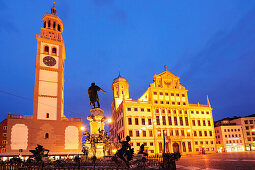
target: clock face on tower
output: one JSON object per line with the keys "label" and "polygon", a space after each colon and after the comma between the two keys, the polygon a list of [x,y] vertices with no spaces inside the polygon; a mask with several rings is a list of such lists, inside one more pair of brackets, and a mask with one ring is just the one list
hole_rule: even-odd
{"label": "clock face on tower", "polygon": [[50,56],[47,56],[43,58],[43,63],[48,66],[52,66],[56,65],[56,61],[55,58],[54,58]]}

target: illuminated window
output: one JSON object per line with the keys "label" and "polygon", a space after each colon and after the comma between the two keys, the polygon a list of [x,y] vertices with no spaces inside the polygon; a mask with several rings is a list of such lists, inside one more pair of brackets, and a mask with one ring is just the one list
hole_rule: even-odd
{"label": "illuminated window", "polygon": [[139,137],[140,136],[139,131],[136,131],[136,137]]}
{"label": "illuminated window", "polygon": [[165,116],[162,116],[163,125],[166,125],[166,120]]}
{"label": "illuminated window", "polygon": [[196,126],[195,121],[196,120],[192,120],[192,125],[195,126]]}
{"label": "illuminated window", "polygon": [[143,137],[146,137],[146,131],[143,131]]}
{"label": "illuminated window", "polygon": [[183,105],[186,105],[185,101],[184,103],[183,101]]}
{"label": "illuminated window", "polygon": [[185,136],[184,130],[181,130],[181,135],[184,136]]}
{"label": "illuminated window", "polygon": [[163,95],[162,91],[161,93],[160,91],[160,95]]}
{"label": "illuminated window", "polygon": [[153,146],[153,142],[150,142],[150,146]]}
{"label": "illuminated window", "polygon": [[172,125],[172,121],[171,116],[168,116],[168,124],[171,125]]}
{"label": "illuminated window", "polygon": [[212,131],[209,131],[209,135],[212,136]]}
{"label": "illuminated window", "polygon": [[138,141],[137,146],[140,146],[140,143]]}
{"label": "illuminated window", "polygon": [[180,105],[180,102],[177,102],[178,105]]}
{"label": "illuminated window", "polygon": [[199,126],[201,126],[200,120],[197,120],[198,127]]}
{"label": "illuminated window", "polygon": [[199,150],[199,148],[196,148],[197,153]]}
{"label": "illuminated window", "polygon": [[198,141],[195,141],[195,145],[198,145]]}
{"label": "illuminated window", "polygon": [[159,152],[162,153],[162,144],[163,143],[159,142]]}
{"label": "illuminated window", "polygon": [[136,108],[134,108],[134,111],[138,111],[138,109]]}
{"label": "illuminated window", "polygon": [[143,146],[147,146],[147,142],[142,143],[145,145]]}
{"label": "illuminated window", "polygon": [[245,126],[246,130],[249,130],[249,126]]}
{"label": "illuminated window", "polygon": [[171,96],[174,96],[174,93],[171,93]]}
{"label": "illuminated window", "polygon": [[152,137],[153,135],[152,130],[149,131],[149,136]]}
{"label": "illuminated window", "polygon": [[195,137],[196,135],[197,137],[197,131],[193,131]]}
{"label": "illuminated window", "polygon": [[148,119],[148,125],[152,125],[152,123],[151,119]]}
{"label": "illuminated window", "polygon": [[160,101],[160,104],[164,104],[164,102],[162,101]]}
{"label": "illuminated window", "polygon": [[211,123],[209,119],[208,122],[208,126],[211,126]]}
{"label": "illuminated window", "polygon": [[175,105],[175,102],[172,102],[172,105]]}
{"label": "illuminated window", "polygon": [[166,104],[169,104],[169,101],[166,101]]}
{"label": "illuminated window", "polygon": [[179,114],[182,114],[182,111],[180,109]]}
{"label": "illuminated window", "polygon": [[204,131],[204,136],[207,136],[207,131]]}
{"label": "illuminated window", "polygon": [[206,113],[207,114],[209,114],[208,110]]}
{"label": "illuminated window", "polygon": [[174,117],[174,124],[177,125],[178,125],[177,118],[178,117]]}
{"label": "illuminated window", "polygon": [[159,116],[156,116],[156,119],[157,125],[160,125],[160,121]]}
{"label": "illuminated window", "polygon": [[129,136],[132,137],[133,135],[132,130],[129,130]]}
{"label": "illuminated window", "polygon": [[203,141],[200,141],[200,144],[203,145]]}
{"label": "illuminated window", "polygon": [[159,110],[157,109],[154,111],[157,113],[159,113]]}
{"label": "illuminated window", "polygon": [[194,111],[191,111],[191,114],[194,114]]}
{"label": "illuminated window", "polygon": [[199,135],[201,138],[202,134],[202,131],[199,131]]}
{"label": "illuminated window", "polygon": [[201,114],[204,114],[204,111],[202,111]]}
{"label": "illuminated window", "polygon": [[173,110],[173,113],[176,114],[176,110]]}
{"label": "illuminated window", "polygon": [[139,118],[135,118],[135,125],[138,125],[139,124],[138,119]]}
{"label": "illuminated window", "polygon": [[132,125],[132,118],[128,118],[128,124],[131,125]]}
{"label": "illuminated window", "polygon": [[160,138],[161,134],[161,130],[157,130],[157,134]]}
{"label": "illuminated window", "polygon": [[185,117],[185,122],[186,126],[189,126],[188,117]]}
{"label": "illuminated window", "polygon": [[179,117],[181,127],[182,125],[183,127],[183,118],[181,117]]}
{"label": "illuminated window", "polygon": [[199,111],[196,111],[196,114],[199,114]]}
{"label": "illuminated window", "polygon": [[203,126],[206,126],[206,123],[204,119],[203,122]]}
{"label": "illuminated window", "polygon": [[176,95],[177,96],[179,96],[178,92]]}
{"label": "illuminated window", "polygon": [[141,112],[144,112],[144,108],[141,108]]}
{"label": "illuminated window", "polygon": [[49,113],[46,113],[46,118],[49,118]]}
{"label": "illuminated window", "polygon": [[152,93],[155,95],[157,95],[157,92]]}
{"label": "illuminated window", "polygon": [[147,109],[147,112],[150,112],[150,109]]}
{"label": "illuminated window", "polygon": [[176,130],[175,132],[176,136],[179,136],[179,130]]}
{"label": "illuminated window", "polygon": [[163,108],[161,112],[164,113],[165,113],[165,110]]}
{"label": "illuminated window", "polygon": [[166,96],[168,96],[168,93],[165,93]]}
{"label": "illuminated window", "polygon": [[126,109],[129,111],[131,111],[131,108]]}
{"label": "illuminated window", "polygon": [[145,125],[145,120],[146,119],[142,118],[142,125]]}

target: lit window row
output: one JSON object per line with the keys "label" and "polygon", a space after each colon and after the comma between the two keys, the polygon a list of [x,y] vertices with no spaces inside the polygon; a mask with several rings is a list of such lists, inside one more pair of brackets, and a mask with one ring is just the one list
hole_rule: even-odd
{"label": "lit window row", "polygon": [[176,111],[178,110],[174,110],[170,111],[172,110],[160,109],[155,109],[155,113],[159,113],[161,110],[161,113],[166,113],[166,112],[170,114],[170,113],[177,114],[177,113],[182,114],[182,113],[187,114],[187,110],[180,110]]}
{"label": "lit window row", "polygon": [[247,136],[251,136],[250,135],[254,136],[255,134],[255,132],[249,133],[251,132],[246,132]]}
{"label": "lit window row", "polygon": [[[202,151],[202,148],[196,148],[196,152]],[[210,151],[210,148],[205,148],[206,151]],[[214,148],[211,148],[211,151],[214,151]]]}
{"label": "lit window row", "polygon": [[[150,112],[152,110],[149,108],[145,109],[147,108],[139,108],[140,113],[141,112],[146,112],[144,111]],[[138,108],[127,108],[127,111],[132,111],[132,110],[137,112],[138,110]]]}
{"label": "lit window row", "polygon": [[199,145],[197,144],[204,145],[204,144],[208,145],[209,143],[210,142],[210,144],[213,144],[215,142],[211,141],[200,141],[201,142],[195,141],[195,145]]}
{"label": "lit window row", "polygon": [[194,138],[195,137],[200,136],[198,137],[206,136],[204,137],[211,136],[212,136],[212,131],[209,131],[209,135],[208,136],[208,131],[193,131]]}
{"label": "lit window row", "polygon": [[[195,126],[201,126],[201,124],[204,126],[211,126],[211,121],[209,120],[205,121],[207,120],[192,120],[192,125]],[[206,124],[206,122],[207,122],[207,123]]]}
{"label": "lit window row", "polygon": [[153,131],[151,130],[147,131],[150,133],[146,133],[148,132],[144,130],[137,130],[135,131],[135,135],[133,134],[133,130],[129,130],[129,136],[132,137],[153,137]]}
{"label": "lit window row", "polygon": [[192,114],[196,113],[197,114],[201,113],[202,114],[206,114],[204,113],[209,114],[209,111],[196,111],[192,110],[191,113]]}
{"label": "lit window row", "polygon": [[[233,144],[231,143],[235,144],[233,143],[239,143],[239,140],[226,140],[226,144]],[[240,143],[242,143],[242,140],[240,140]]]}
{"label": "lit window row", "polygon": [[185,94],[173,93],[169,93],[157,92],[153,92],[153,95],[163,95],[167,96],[172,95],[170,96],[175,96],[179,97],[180,96],[185,97]]}
{"label": "lit window row", "polygon": [[247,124],[253,124],[255,121],[254,119],[254,121],[252,120],[244,120],[244,123]]}
{"label": "lit window row", "polygon": [[253,126],[245,126],[246,131],[247,130],[252,129],[255,127]]}
{"label": "lit window row", "polygon": [[229,131],[234,132],[234,131],[237,132],[237,131],[240,132],[240,129],[224,129],[224,132],[231,132]]}
{"label": "lit window row", "polygon": [[247,140],[250,141],[251,141],[251,138],[254,142],[255,141],[255,137],[250,138],[252,137],[247,137]]}
{"label": "lit window row", "polygon": [[186,105],[186,102],[173,102],[165,101],[167,102],[162,101],[154,100],[154,104],[167,104],[178,105],[182,105],[180,104],[185,105]]}

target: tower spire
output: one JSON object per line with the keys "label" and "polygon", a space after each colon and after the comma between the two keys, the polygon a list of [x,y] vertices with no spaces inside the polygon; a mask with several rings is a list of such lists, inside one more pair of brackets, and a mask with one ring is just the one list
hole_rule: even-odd
{"label": "tower spire", "polygon": [[207,104],[210,108],[210,105],[211,107],[210,102],[207,94]]}
{"label": "tower spire", "polygon": [[51,9],[51,14],[56,15],[57,11],[55,7],[55,0],[53,2],[53,7]]}
{"label": "tower spire", "polygon": [[120,73],[120,69],[118,69],[119,71],[119,77],[121,77]]}

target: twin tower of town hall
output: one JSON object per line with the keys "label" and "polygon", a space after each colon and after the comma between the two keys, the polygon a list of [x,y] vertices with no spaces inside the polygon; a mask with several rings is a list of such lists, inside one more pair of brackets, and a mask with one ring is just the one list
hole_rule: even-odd
{"label": "twin tower of town hall", "polygon": [[[132,100],[129,96],[129,86],[128,82],[124,77],[120,76],[113,80],[112,88],[113,92],[112,113],[113,124],[110,124],[109,133],[113,147],[118,140],[118,135],[123,141],[128,134],[131,138],[131,144],[136,153],[142,144],[144,144],[146,152],[151,155],[162,153],[163,149],[163,136],[165,136],[166,145],[165,146],[167,152],[197,153],[203,149],[209,152],[215,152],[216,148],[212,111],[208,98],[206,105],[196,104],[189,104],[188,99],[187,90],[181,84],[178,77],[171,73],[165,66],[165,71],[157,75],[154,75],[154,81],[143,95],[137,100]],[[7,143],[6,151],[9,153],[29,153],[29,150],[34,149],[39,144],[50,150],[50,154],[80,153],[82,149],[82,132],[80,129],[82,122],[82,118],[67,118],[64,114],[64,71],[65,51],[64,42],[62,37],[63,25],[62,21],[57,15],[56,7],[51,7],[51,14],[48,13],[43,16],[43,27],[41,27],[41,34],[36,36],[37,42],[36,68],[35,79],[34,96],[33,115],[19,115],[9,114],[8,118]]]}

